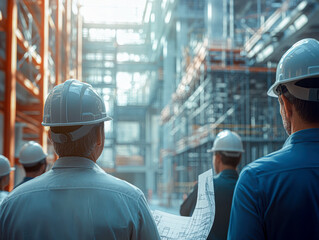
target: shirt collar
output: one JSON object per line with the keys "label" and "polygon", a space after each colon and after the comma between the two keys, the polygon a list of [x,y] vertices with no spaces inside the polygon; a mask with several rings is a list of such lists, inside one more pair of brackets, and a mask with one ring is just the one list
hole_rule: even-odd
{"label": "shirt collar", "polygon": [[28,181],[33,179],[33,177],[24,177],[23,181]]}
{"label": "shirt collar", "polygon": [[289,136],[285,142],[284,147],[290,145],[290,144],[294,144],[302,142],[319,142],[319,128],[310,128],[312,129],[307,129],[298,131]]}
{"label": "shirt collar", "polygon": [[93,161],[87,158],[81,157],[62,157],[58,159],[57,159],[52,168],[52,169],[63,168],[87,168],[91,169],[97,167],[98,167]]}
{"label": "shirt collar", "polygon": [[227,169],[225,170],[224,170],[218,174],[218,175],[222,177],[227,177],[225,176],[230,177],[237,177],[238,179],[238,174],[236,170],[231,169]]}

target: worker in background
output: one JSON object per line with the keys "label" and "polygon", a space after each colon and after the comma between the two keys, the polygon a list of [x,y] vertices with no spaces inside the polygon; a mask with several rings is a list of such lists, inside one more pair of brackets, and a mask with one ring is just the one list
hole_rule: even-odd
{"label": "worker in background", "polygon": [[[212,148],[209,152],[213,152],[213,164],[216,175],[213,180],[214,184],[215,198],[215,214],[214,223],[207,239],[227,239],[227,234],[229,223],[230,212],[231,208],[233,193],[238,177],[236,169],[241,159],[242,154],[244,151],[242,142],[240,136],[236,133],[228,130],[224,130],[217,135]],[[191,216],[195,208],[197,197],[198,185],[196,185],[193,191],[181,206],[180,210],[181,216]]]}
{"label": "worker in background", "polygon": [[10,172],[16,169],[11,167],[10,168],[10,163],[8,159],[5,156],[1,155],[0,156],[0,205],[2,202],[6,197],[10,193],[4,189],[8,186],[10,178]]}
{"label": "worker in background", "polygon": [[231,213],[230,224],[228,235],[228,239],[244,240],[273,239],[305,239],[310,240],[319,238],[319,127],[319,42],[314,39],[303,39],[291,47],[282,57],[277,67],[275,83],[269,88],[268,95],[274,97],[278,97],[280,112],[284,127],[289,136],[281,149],[251,163],[241,173],[235,189]]}
{"label": "worker in background", "polygon": [[104,122],[112,119],[107,115],[104,101],[90,85],[76,80],[68,80],[62,84],[55,86],[46,99],[42,125],[50,127],[49,135],[59,159],[55,162],[51,170],[15,189],[4,201],[0,210],[0,239],[44,239],[51,240],[62,239],[159,239],[159,234],[143,193],[136,187],[104,172],[96,163],[104,148],[105,135]]}
{"label": "worker in background", "polygon": [[42,174],[46,171],[47,163],[46,159],[47,155],[48,154],[45,154],[40,144],[37,143],[33,141],[32,141],[25,144],[24,145],[20,151],[19,156],[19,161],[22,165],[25,171],[25,176],[22,182],[16,186],[16,187]]}

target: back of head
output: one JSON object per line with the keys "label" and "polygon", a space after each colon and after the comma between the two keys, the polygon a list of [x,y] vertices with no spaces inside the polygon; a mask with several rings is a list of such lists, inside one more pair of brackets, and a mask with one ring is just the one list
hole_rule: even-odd
{"label": "back of head", "polygon": [[5,176],[9,175],[11,171],[15,170],[15,168],[10,167],[10,163],[8,159],[5,156],[1,155],[0,155],[0,177],[1,179],[4,175]]}
{"label": "back of head", "polygon": [[276,81],[270,88],[268,91],[268,96],[276,97],[282,94],[293,104],[301,119],[311,123],[319,122],[319,41],[309,38],[301,40],[292,46],[282,57],[278,64],[276,74]]}
{"label": "back of head", "polygon": [[86,157],[90,155],[93,150],[98,129],[104,126],[102,122],[110,120],[112,119],[107,115],[105,108],[104,101],[91,86],[91,85],[72,79],[66,81],[62,84],[55,86],[49,94],[46,100],[45,105],[42,126],[50,126],[51,133],[51,137],[55,150],[60,157],[67,156],[79,156]]}
{"label": "back of head", "polygon": [[222,158],[221,159],[224,165],[229,165],[235,167],[239,164],[241,157],[241,156],[244,151],[242,141],[240,137],[237,133],[234,132],[229,130],[223,130],[216,136],[212,149],[209,151],[212,152],[220,154]]}

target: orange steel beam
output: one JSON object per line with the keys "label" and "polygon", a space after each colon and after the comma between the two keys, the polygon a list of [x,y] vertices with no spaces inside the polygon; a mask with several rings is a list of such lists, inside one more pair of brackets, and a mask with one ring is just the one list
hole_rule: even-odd
{"label": "orange steel beam", "polygon": [[270,72],[276,72],[276,70],[275,68],[259,67],[251,67],[239,66],[234,65],[230,66],[224,66],[226,67],[220,66],[211,66],[211,70],[220,71],[240,71],[257,72],[265,72],[263,73]]}
{"label": "orange steel beam", "polygon": [[19,158],[15,158],[15,165],[21,165],[19,161]]}
{"label": "orange steel beam", "polygon": [[33,85],[33,83],[20,72],[18,71],[17,70],[16,75],[17,81],[19,82],[21,86],[25,88],[28,92],[34,96],[34,97],[39,98],[39,88]]}
{"label": "orange steel beam", "polygon": [[5,32],[6,30],[6,18],[5,20],[2,16],[2,19],[0,21],[0,30],[1,32]]}
{"label": "orange steel beam", "polygon": [[[22,32],[18,29],[16,31],[16,36],[18,41],[17,41],[19,45],[24,51],[29,52],[30,52],[30,46],[28,42],[24,39]],[[32,51],[31,54],[32,58],[32,62],[36,65],[40,65],[41,63],[41,57],[34,51]]]}
{"label": "orange steel beam", "polygon": [[57,85],[61,83],[60,70],[60,43],[62,24],[62,17],[61,4],[60,0],[56,0],[56,20],[55,39],[55,51],[56,49],[55,56],[55,69],[56,83]]}
{"label": "orange steel beam", "polygon": [[6,61],[2,58],[0,56],[0,70],[5,70],[6,66]]}
{"label": "orange steel beam", "polygon": [[24,127],[23,130],[23,134],[34,134],[37,133],[35,134],[39,133],[36,131],[36,132],[29,128]]}
{"label": "orange steel beam", "polygon": [[65,77],[67,80],[70,76],[70,60],[69,62],[70,54],[70,44],[71,26],[71,0],[65,0],[65,10],[66,28],[66,36],[64,40],[67,41],[64,43],[65,47]]}
{"label": "orange steel beam", "polygon": [[4,102],[0,101],[0,110],[3,114],[4,110]]}
{"label": "orange steel beam", "polygon": [[78,4],[78,8],[77,25],[77,58],[76,71],[76,75],[77,79],[81,81],[82,79],[82,17],[80,13],[80,7]]}
{"label": "orange steel beam", "polygon": [[[6,48],[6,63],[5,90],[4,113],[4,145],[3,150],[5,156],[10,160],[10,164],[13,166],[15,162],[14,156],[15,146],[15,134],[16,100],[16,74],[17,52],[17,39],[16,34],[18,17],[17,12],[17,5],[16,0],[8,0],[7,5],[7,12],[8,16],[7,21]],[[12,171],[10,174],[10,179],[8,189],[10,192],[13,188],[14,184],[14,174]]]}
{"label": "orange steel beam", "polygon": [[[49,0],[43,0],[41,6],[41,22],[42,24],[40,34],[40,47],[41,53],[40,53],[42,61],[41,60],[40,70],[41,78],[39,82],[40,92],[40,100],[41,110],[45,109],[44,108],[45,97],[47,96],[48,86],[48,60],[49,38]],[[42,146],[45,152],[47,152],[47,132],[45,128],[41,126],[40,125],[39,133],[40,139],[40,143]],[[43,111],[42,114],[43,116]]]}
{"label": "orange steel beam", "polygon": [[[25,105],[17,104],[17,111],[23,111],[21,112],[26,111],[31,112],[40,111],[38,112],[42,113],[41,105],[39,104]],[[1,107],[1,101],[0,103],[0,109]]]}
{"label": "orange steel beam", "polygon": [[26,123],[27,127],[31,129],[35,132],[38,133],[41,126],[40,122],[35,119],[36,118],[31,117],[28,115],[22,112],[17,112],[16,115],[16,119],[19,123],[20,122]]}
{"label": "orange steel beam", "polygon": [[209,51],[216,52],[221,52],[223,51],[236,53],[240,53],[241,49],[235,48],[237,49],[232,49],[226,48],[228,49],[216,48],[210,48]]}
{"label": "orange steel beam", "polygon": [[31,7],[31,5],[29,0],[23,0],[23,2],[27,8],[29,12],[32,16],[32,18],[39,33],[40,31],[40,24],[37,18],[36,19],[36,14],[35,14],[33,9],[32,7],[38,7],[38,5],[34,4],[33,3]]}

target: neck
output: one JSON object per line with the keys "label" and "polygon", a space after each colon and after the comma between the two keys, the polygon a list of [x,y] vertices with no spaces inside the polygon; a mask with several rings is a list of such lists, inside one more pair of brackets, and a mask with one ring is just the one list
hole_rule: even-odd
{"label": "neck", "polygon": [[221,165],[219,169],[219,170],[218,174],[223,171],[226,170],[236,170],[236,168],[232,166],[228,165]]}
{"label": "neck", "polygon": [[0,181],[0,189],[1,191],[5,191],[6,184],[2,181]]}
{"label": "neck", "polygon": [[291,134],[295,133],[296,132],[302,130],[314,128],[319,128],[319,122],[317,123],[309,123],[304,121],[298,116],[299,117],[294,118],[292,122],[291,123]]}
{"label": "neck", "polygon": [[26,175],[25,176],[30,178],[34,178],[42,174],[43,173],[37,172],[26,172]]}

